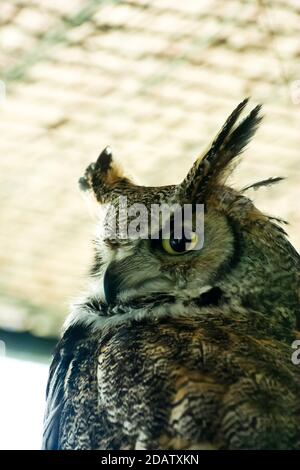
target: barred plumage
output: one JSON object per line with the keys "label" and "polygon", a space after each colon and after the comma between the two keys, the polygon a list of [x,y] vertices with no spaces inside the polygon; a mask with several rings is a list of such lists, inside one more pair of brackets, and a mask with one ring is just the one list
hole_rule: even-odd
{"label": "barred plumage", "polygon": [[[98,238],[90,291],[73,309],[67,321],[52,362],[48,386],[43,447],[51,449],[300,449],[300,368],[291,362],[291,342],[300,337],[299,290],[300,257],[288,241],[282,228],[261,212],[242,193],[225,186],[224,178],[232,161],[245,147],[261,119],[258,106],[239,125],[235,123],[248,102],[244,100],[231,115],[204,157],[197,161],[181,185],[158,188],[148,188],[134,185],[116,166],[109,150],[105,149],[96,163],[89,166],[81,183],[82,188],[94,194],[99,203],[110,202],[117,208],[117,196],[126,195],[131,203],[142,202],[148,207],[156,202],[205,203],[205,244],[199,250],[174,253],[164,250],[161,241]],[[105,223],[109,225],[111,214],[108,210]]]}

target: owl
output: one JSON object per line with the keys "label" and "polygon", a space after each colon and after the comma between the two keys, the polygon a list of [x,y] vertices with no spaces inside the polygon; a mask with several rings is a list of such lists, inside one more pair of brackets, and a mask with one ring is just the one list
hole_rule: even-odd
{"label": "owl", "polygon": [[[55,351],[49,373],[43,440],[43,449],[105,449],[109,450],[202,449],[300,449],[300,368],[291,361],[293,341],[300,338],[299,287],[300,256],[288,241],[281,222],[260,212],[246,195],[250,186],[239,191],[227,186],[226,180],[261,121],[261,107],[257,106],[248,114],[244,111],[249,99],[245,99],[233,111],[207,150],[196,161],[181,184],[161,187],[145,187],[137,185],[120,170],[109,148],[104,149],[97,161],[89,166],[80,181],[80,187],[93,197],[101,210],[103,218],[95,239],[95,259],[90,275],[88,292],[72,308]],[[149,215],[148,222],[128,236],[132,216],[121,208],[124,198],[128,208],[136,207]],[[151,219],[152,209],[164,206],[172,209]],[[269,186],[282,178],[270,178],[251,186]],[[190,209],[186,224],[184,206]]]}

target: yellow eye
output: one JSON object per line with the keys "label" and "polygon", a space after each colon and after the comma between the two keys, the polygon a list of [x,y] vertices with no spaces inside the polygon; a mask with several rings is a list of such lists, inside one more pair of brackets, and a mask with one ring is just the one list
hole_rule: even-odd
{"label": "yellow eye", "polygon": [[169,239],[163,239],[162,242],[162,248],[168,253],[172,255],[179,255],[187,252],[193,250],[197,246],[198,240],[198,236],[196,232],[191,232],[189,236],[190,237],[183,236],[183,238],[177,239],[172,237]]}

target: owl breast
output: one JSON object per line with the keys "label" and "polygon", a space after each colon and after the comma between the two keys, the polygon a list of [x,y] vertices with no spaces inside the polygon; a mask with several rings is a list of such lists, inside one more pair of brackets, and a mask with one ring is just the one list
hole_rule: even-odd
{"label": "owl breast", "polygon": [[[107,330],[100,338],[96,333],[91,341],[90,355],[73,374],[80,393],[70,394],[69,410],[65,414],[71,416],[70,423],[74,423],[74,415],[79,427],[86,428],[88,415],[90,432],[86,448],[118,449],[233,449],[296,448],[299,443],[299,415],[295,411],[300,390],[300,382],[289,359],[290,351],[289,345],[252,334],[249,323],[240,324],[222,316],[217,309],[208,316],[198,319],[185,317],[181,318],[150,319],[116,326]],[[65,432],[65,444],[70,446],[70,427]],[[77,436],[71,446],[76,447]],[[89,401],[87,397],[98,397]]]}

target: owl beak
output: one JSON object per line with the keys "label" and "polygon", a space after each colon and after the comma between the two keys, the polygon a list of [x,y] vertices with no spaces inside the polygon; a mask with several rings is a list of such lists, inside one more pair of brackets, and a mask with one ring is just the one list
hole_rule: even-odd
{"label": "owl beak", "polygon": [[118,274],[114,268],[114,264],[112,263],[111,263],[106,270],[105,274],[104,275],[104,291],[105,299],[108,305],[109,304],[114,303],[120,290],[120,280]]}
{"label": "owl beak", "polygon": [[167,287],[168,292],[170,289],[170,280],[158,272],[155,276],[150,277],[149,273],[142,273],[137,271],[136,267],[133,267],[132,259],[131,255],[121,261],[111,261],[106,270],[104,275],[103,282],[104,296],[107,304],[114,304],[122,298],[123,301],[127,301],[131,295],[137,296],[143,294],[155,291],[156,292],[161,292],[161,288]]}

